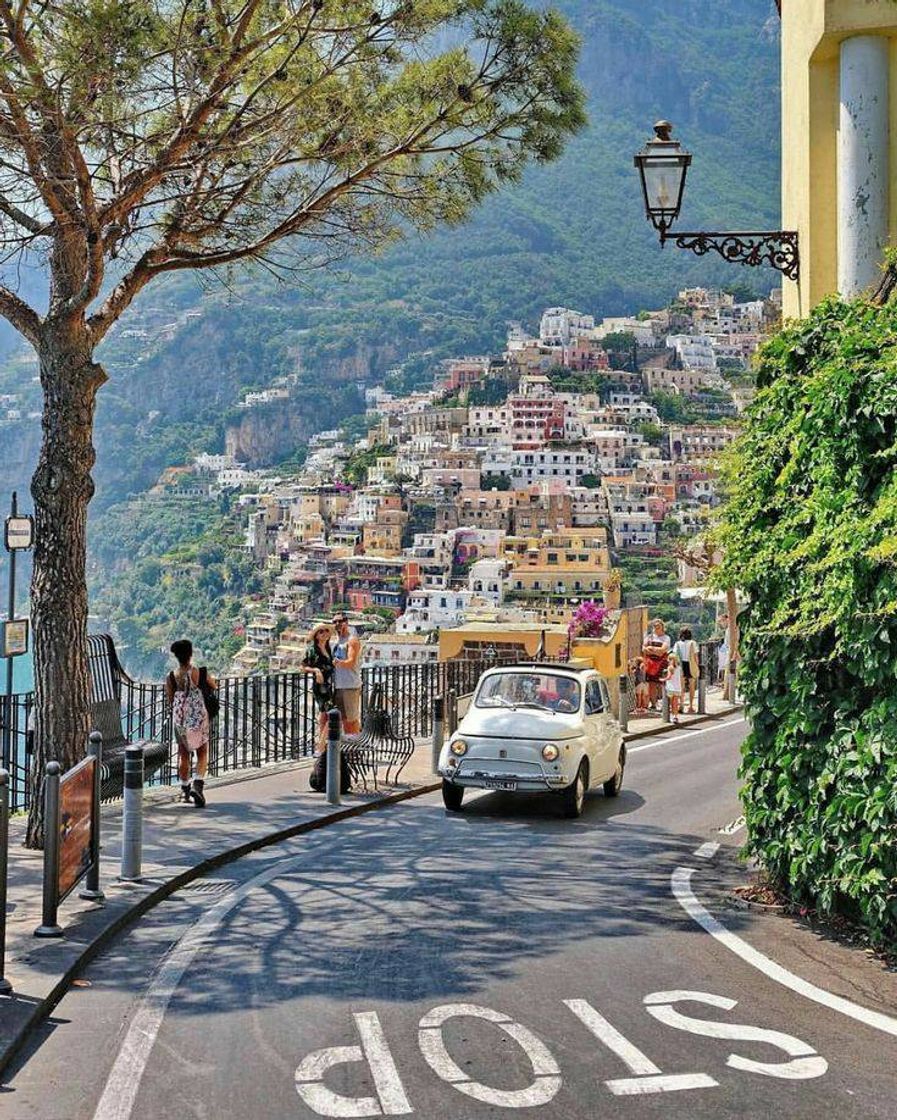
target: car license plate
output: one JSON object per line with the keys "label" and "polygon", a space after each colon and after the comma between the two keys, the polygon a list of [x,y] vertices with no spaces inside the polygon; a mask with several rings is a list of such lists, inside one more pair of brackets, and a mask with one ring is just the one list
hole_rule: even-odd
{"label": "car license plate", "polygon": [[484,788],[496,790],[513,791],[517,790],[517,782],[513,781],[489,779],[484,781]]}

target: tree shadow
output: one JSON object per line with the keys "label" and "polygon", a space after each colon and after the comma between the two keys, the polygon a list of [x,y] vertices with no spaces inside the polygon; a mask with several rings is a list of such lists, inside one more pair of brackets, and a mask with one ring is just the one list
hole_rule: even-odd
{"label": "tree shadow", "polygon": [[[353,822],[252,894],[225,917],[209,946],[209,962],[198,961],[189,983],[181,987],[170,1014],[226,1013],[250,999],[256,1010],[287,1001],[325,996],[329,999],[409,1001],[474,996],[487,983],[523,976],[535,960],[544,965],[570,945],[646,935],[671,928],[705,936],[671,897],[670,876],[676,865],[694,865],[693,851],[703,838],[624,820],[644,803],[639,794],[628,790],[615,800],[592,795],[580,820],[562,820],[554,798],[515,799],[499,794],[480,797],[459,815],[416,801],[401,812]],[[146,964],[130,976],[126,967],[117,982],[142,984]]]}

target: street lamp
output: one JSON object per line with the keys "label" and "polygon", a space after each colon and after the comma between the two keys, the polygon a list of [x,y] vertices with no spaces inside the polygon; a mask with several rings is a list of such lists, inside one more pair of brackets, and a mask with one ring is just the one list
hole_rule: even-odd
{"label": "street lamp", "polygon": [[640,175],[647,218],[659,232],[662,246],[670,239],[679,247],[703,256],[712,250],[728,261],[756,267],[766,265],[779,271],[793,281],[798,281],[800,269],[797,231],[708,232],[670,232],[670,228],[679,216],[688,170],[693,157],[672,136],[672,124],[660,120],[654,127],[655,135],[633,159]]}

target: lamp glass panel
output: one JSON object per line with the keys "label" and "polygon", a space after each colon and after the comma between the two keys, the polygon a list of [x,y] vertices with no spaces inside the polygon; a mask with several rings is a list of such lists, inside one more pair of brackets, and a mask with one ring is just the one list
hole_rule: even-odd
{"label": "lamp glass panel", "polygon": [[675,212],[679,209],[683,180],[686,168],[680,159],[661,159],[653,158],[644,161],[643,168],[646,195],[649,211],[666,212]]}

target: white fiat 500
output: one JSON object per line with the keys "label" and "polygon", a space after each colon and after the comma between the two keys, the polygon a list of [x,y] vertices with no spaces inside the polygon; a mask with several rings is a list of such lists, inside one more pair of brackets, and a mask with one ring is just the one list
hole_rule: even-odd
{"label": "white fiat 500", "polygon": [[520,664],[488,670],[481,678],[468,709],[455,732],[442,748],[439,764],[445,806],[452,811],[460,810],[466,788],[528,793],[556,791],[562,799],[565,816],[579,817],[587,790],[602,785],[606,796],[617,797],[622,787],[627,752],[620,727],[611,713],[607,685],[595,670]]}

